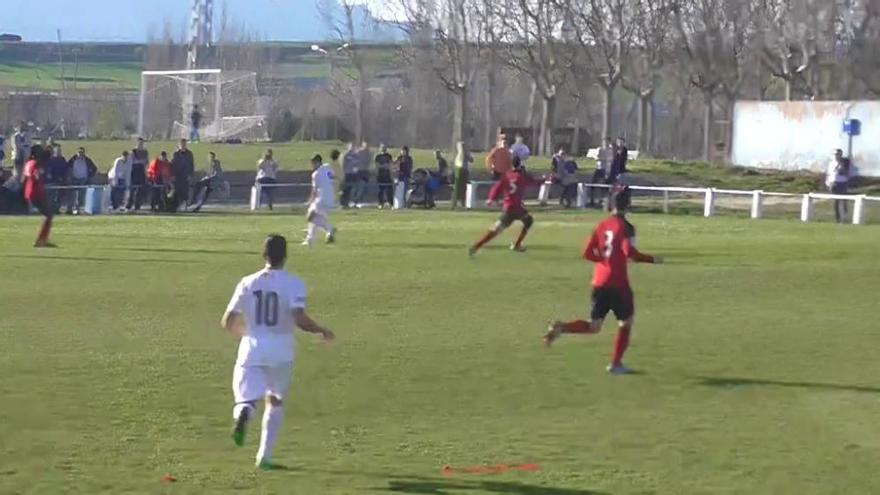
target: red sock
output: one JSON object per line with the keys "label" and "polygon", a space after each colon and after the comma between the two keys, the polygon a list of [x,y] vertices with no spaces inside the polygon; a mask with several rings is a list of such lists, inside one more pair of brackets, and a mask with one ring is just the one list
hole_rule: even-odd
{"label": "red sock", "polygon": [[621,365],[623,357],[629,345],[631,329],[629,326],[623,326],[618,329],[618,333],[616,338],[612,360],[612,365]]}
{"label": "red sock", "polygon": [[490,241],[497,236],[497,233],[493,231],[488,231],[473,247],[478,250]]}
{"label": "red sock", "polygon": [[516,240],[515,245],[516,247],[520,247],[523,241],[527,235],[528,233],[528,229],[526,228],[522,228],[517,239]]}
{"label": "red sock", "polygon": [[52,217],[46,217],[43,223],[38,236],[37,241],[40,242],[48,242],[50,232],[52,223]]}
{"label": "red sock", "polygon": [[563,333],[574,334],[588,334],[595,333],[592,328],[589,322],[582,320],[578,320],[566,323],[565,323],[562,328]]}

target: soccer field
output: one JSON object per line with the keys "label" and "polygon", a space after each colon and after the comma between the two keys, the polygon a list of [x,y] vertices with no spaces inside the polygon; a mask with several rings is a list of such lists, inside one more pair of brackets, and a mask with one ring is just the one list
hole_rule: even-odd
{"label": "soccer field", "polygon": [[[640,250],[667,257],[666,266],[634,265],[631,274],[637,297],[637,321],[627,363],[641,373],[630,376],[605,375],[614,333],[610,323],[599,337],[565,336],[550,350],[540,343],[547,319],[582,317],[587,312],[590,266],[578,254],[599,213],[538,213],[526,255],[508,252],[509,233],[472,261],[464,250],[495,219],[492,213],[400,212],[337,213],[339,244],[306,251],[299,246],[305,219],[298,213],[215,214],[199,217],[59,217],[53,237],[60,249],[36,251],[30,247],[40,224],[36,216],[0,219],[0,340],[0,493],[56,493],[545,494],[550,495],[664,493],[866,494],[880,492],[880,431],[877,426],[880,397],[877,320],[880,229],[787,221],[635,215]],[[290,470],[257,473],[252,466],[260,422],[251,423],[246,448],[235,448],[231,440],[231,373],[237,344],[217,323],[238,278],[261,267],[260,242],[271,231],[291,239],[290,268],[310,286],[310,312],[338,334],[332,345],[300,334],[295,376],[275,457]],[[540,471],[442,476],[442,466],[464,467],[518,463],[538,463]],[[161,481],[169,473],[177,483]]]}

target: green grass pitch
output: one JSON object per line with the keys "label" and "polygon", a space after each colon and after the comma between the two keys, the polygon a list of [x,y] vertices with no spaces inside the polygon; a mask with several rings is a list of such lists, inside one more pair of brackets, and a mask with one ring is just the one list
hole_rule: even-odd
{"label": "green grass pitch", "polygon": [[[215,214],[202,217],[59,217],[54,234],[59,250],[30,249],[38,227],[38,217],[8,217],[0,221],[0,494],[61,493],[543,494],[549,495],[670,493],[863,494],[880,492],[880,435],[877,424],[880,395],[877,320],[880,229],[787,221],[634,215],[641,250],[667,256],[668,265],[632,267],[638,315],[627,363],[642,374],[611,378],[604,373],[614,334],[611,324],[601,336],[564,338],[549,351],[539,341],[548,318],[585,315],[591,267],[578,254],[598,214],[537,213],[528,254],[507,252],[510,233],[470,261],[464,250],[493,221],[491,213],[399,212],[338,213],[339,244],[306,251],[298,246],[305,220],[300,213]],[[260,242],[269,231],[285,234],[292,240],[289,268],[303,277],[311,290],[310,311],[338,333],[331,346],[303,334],[298,341],[298,360],[276,457],[289,471],[256,472],[251,465],[260,428],[252,423],[246,449],[231,443],[231,374],[236,344],[217,324],[237,279],[261,267]],[[442,477],[441,468],[520,462],[539,463],[541,471]],[[177,483],[162,483],[164,474],[174,475]]]}

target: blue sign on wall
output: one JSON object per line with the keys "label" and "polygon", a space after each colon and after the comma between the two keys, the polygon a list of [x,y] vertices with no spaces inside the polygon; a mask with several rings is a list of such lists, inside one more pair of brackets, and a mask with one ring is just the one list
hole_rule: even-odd
{"label": "blue sign on wall", "polygon": [[857,119],[845,119],[843,125],[843,131],[846,135],[851,136],[859,136],[861,131],[861,121]]}

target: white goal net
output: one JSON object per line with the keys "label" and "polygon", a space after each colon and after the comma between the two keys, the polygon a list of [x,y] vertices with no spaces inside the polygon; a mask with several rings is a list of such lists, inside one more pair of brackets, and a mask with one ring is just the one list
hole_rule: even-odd
{"label": "white goal net", "polygon": [[259,96],[255,72],[225,71],[218,69],[171,71],[143,71],[139,105],[138,134],[148,139],[166,139],[189,138],[193,129],[192,115],[196,108],[201,118],[198,129],[200,139],[207,141],[222,141],[239,138],[244,141],[266,140],[268,136],[265,120],[267,115],[265,100]]}

